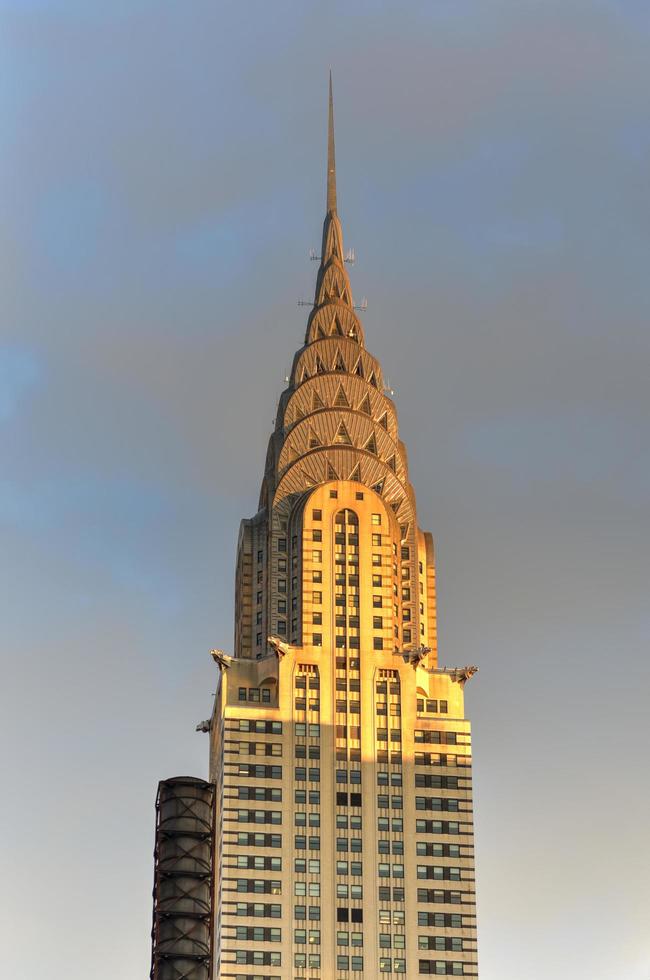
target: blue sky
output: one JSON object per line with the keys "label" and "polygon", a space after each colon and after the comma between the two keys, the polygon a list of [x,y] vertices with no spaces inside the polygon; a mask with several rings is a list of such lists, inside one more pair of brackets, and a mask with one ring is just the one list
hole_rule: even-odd
{"label": "blue sky", "polygon": [[85,978],[135,980],[148,972],[155,789],[159,777],[206,771],[207,745],[193,726],[208,713],[215,680],[209,649],[231,646],[234,555],[239,519],[254,513],[275,406],[306,321],[296,301],[311,295],[315,271],[307,252],[319,245],[325,193],[326,70],[334,69],[340,209],[347,244],[357,251],[352,288],[367,299],[366,340],[394,387],[422,521],[438,542],[441,660],[482,666],[468,697],[475,733],[481,980],[648,980],[648,824],[647,723],[650,454],[648,416],[650,184],[650,7],[636,2],[493,0],[419,3],[207,2],[0,0],[0,460],[0,610],[2,761],[5,778],[0,970],[17,980]]}

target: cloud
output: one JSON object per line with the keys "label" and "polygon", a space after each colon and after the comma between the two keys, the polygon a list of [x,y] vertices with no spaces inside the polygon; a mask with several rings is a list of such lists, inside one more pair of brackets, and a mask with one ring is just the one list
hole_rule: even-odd
{"label": "cloud", "polygon": [[18,410],[22,401],[30,390],[38,383],[41,373],[41,366],[35,353],[29,350],[13,346],[0,347],[0,420],[6,421],[12,418]]}

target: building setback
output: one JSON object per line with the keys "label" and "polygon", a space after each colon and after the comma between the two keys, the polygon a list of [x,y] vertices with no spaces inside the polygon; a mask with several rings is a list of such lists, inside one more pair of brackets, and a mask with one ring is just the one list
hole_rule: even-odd
{"label": "building setback", "polygon": [[387,395],[380,364],[365,348],[363,327],[353,303],[337,206],[332,93],[330,78],[326,212],[315,295],[303,345],[296,354],[269,443],[257,514],[241,523],[237,554],[234,657],[214,650],[220,676],[210,728],[210,781],[215,787],[215,819],[213,976],[222,980],[352,980],[362,977],[477,976],[470,726],[464,714],[464,684],[477,668],[438,667],[435,563],[432,536],[420,530],[394,403]]}

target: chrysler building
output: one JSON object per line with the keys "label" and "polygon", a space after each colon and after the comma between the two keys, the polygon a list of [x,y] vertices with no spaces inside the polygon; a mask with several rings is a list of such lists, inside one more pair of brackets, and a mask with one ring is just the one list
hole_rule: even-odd
{"label": "chrysler building", "polygon": [[368,349],[349,281],[337,200],[332,90],[330,77],[326,206],[319,268],[303,344],[295,354],[287,387],[281,395],[265,460],[257,513],[241,522],[236,563],[234,650],[213,652],[219,676],[210,730],[210,771],[214,820],[209,969],[217,980],[353,980],[423,976],[478,976],[476,930],[470,726],[464,711],[464,686],[477,668],[438,666],[435,552],[431,534],[419,528],[405,445],[400,441],[396,408],[388,394],[381,365]]}

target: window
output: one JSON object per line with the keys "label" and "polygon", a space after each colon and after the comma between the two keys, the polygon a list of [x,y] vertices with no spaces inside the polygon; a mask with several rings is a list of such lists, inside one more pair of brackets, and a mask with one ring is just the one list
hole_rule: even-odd
{"label": "window", "polygon": [[322,510],[318,509],[313,509],[312,512],[312,520],[315,521],[321,521],[322,519]]}

